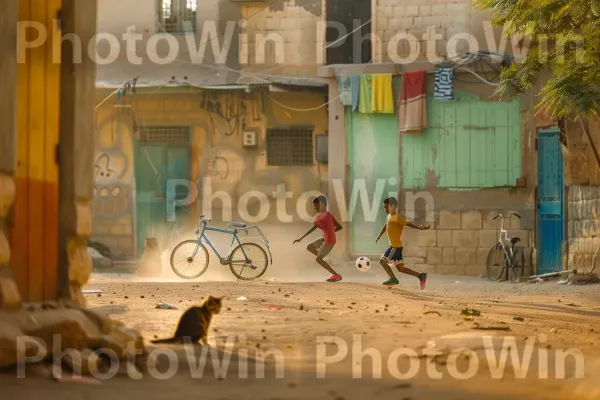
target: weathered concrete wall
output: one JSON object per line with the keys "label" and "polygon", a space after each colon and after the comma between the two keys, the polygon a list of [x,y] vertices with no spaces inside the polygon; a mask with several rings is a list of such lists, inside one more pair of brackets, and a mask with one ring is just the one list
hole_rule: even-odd
{"label": "weathered concrete wall", "polygon": [[[413,265],[416,269],[434,273],[468,275],[474,276],[485,275],[486,258],[491,248],[497,243],[499,236],[500,220],[492,220],[496,214],[501,213],[507,217],[510,212],[515,212],[522,216],[522,221],[515,218],[504,221],[510,237],[519,237],[523,241],[518,245],[524,247],[526,259],[526,274],[532,271],[531,259],[533,244],[534,213],[531,207],[515,198],[516,202],[509,202],[510,195],[500,196],[503,198],[492,202],[485,202],[484,195],[490,198],[497,197],[499,190],[491,190],[487,193],[483,192],[454,193],[440,191],[434,195],[436,210],[432,210],[433,222],[427,219],[426,210],[420,210],[417,203],[416,210],[407,207],[408,218],[422,224],[431,224],[431,231],[418,231],[407,228],[403,234],[404,253],[407,263]],[[512,206],[516,208],[505,208]]]}
{"label": "weathered concrete wall", "polygon": [[134,232],[135,224],[135,180],[134,145],[135,135],[133,131],[132,116],[124,109],[113,109],[107,106],[99,109],[95,139],[96,144],[94,157],[95,163],[93,212],[94,224],[94,240],[98,240],[125,254],[134,254],[135,250]]}
{"label": "weathered concrete wall", "polygon": [[[598,166],[594,153],[579,121],[568,121],[565,125],[567,147],[563,148],[563,152],[565,167],[565,183],[568,185],[600,185],[600,166]],[[594,119],[586,122],[596,149],[600,151],[600,119]]]}
{"label": "weathered concrete wall", "polygon": [[[246,72],[255,71],[263,74],[266,66],[269,74],[279,75],[315,76],[318,61],[317,49],[322,47],[323,35],[319,30],[322,17],[321,9],[322,1],[316,0],[310,2],[304,2],[300,0],[284,0],[269,8],[261,11],[265,6],[261,3],[242,4],[242,17],[248,19],[244,24],[241,32],[244,36],[240,42],[240,61],[242,69]],[[264,46],[261,38],[272,37],[273,41]],[[252,79],[253,75],[245,75],[245,79]],[[260,74],[254,78],[260,78]]]}
{"label": "weathered concrete wall", "polygon": [[[114,35],[113,44],[100,35],[97,45],[99,56],[110,57],[110,48],[118,49],[113,61],[98,65],[97,80],[102,81],[125,81],[143,73],[141,80],[152,81],[168,79],[174,76],[176,80],[187,80],[200,84],[234,83],[241,79],[256,80],[269,74],[288,76],[316,76],[317,47],[319,35],[318,24],[321,20],[322,1],[284,0],[265,9],[266,4],[234,2],[227,0],[198,0],[197,21],[197,33],[165,35],[163,27],[157,23],[158,1],[134,1],[99,0],[98,33]],[[156,61],[161,58],[166,60],[163,66]],[[238,23],[244,19],[248,20],[242,24]]]}
{"label": "weathered concrete wall", "polygon": [[[237,202],[243,194],[253,190],[263,193],[271,200],[269,218],[276,218],[274,194],[280,185],[285,184],[285,190],[292,193],[287,201],[288,213],[298,222],[296,203],[302,194],[312,191],[317,192],[327,191],[328,165],[315,163],[311,166],[299,167],[279,167],[267,165],[266,148],[266,128],[305,125],[315,125],[314,134],[324,134],[327,130],[327,113],[324,107],[311,112],[300,113],[288,111],[274,101],[296,108],[311,108],[323,105],[325,93],[309,92],[266,93],[255,92],[249,95],[242,92],[232,92],[226,95],[214,94],[210,97],[224,106],[228,102],[244,102],[243,113],[229,122],[215,113],[210,113],[201,107],[202,92],[190,93],[152,94],[151,90],[145,94],[139,93],[120,100],[132,106],[133,114],[122,108],[113,108],[113,104],[107,104],[99,109],[97,122],[96,143],[96,166],[93,239],[119,250],[126,256],[132,256],[135,251],[135,170],[134,147],[136,135],[133,131],[134,118],[139,127],[166,126],[190,126],[192,131],[190,178],[198,187],[198,202],[190,207],[192,219],[196,217],[195,209],[202,211],[202,181],[210,177],[211,193],[226,192],[233,201],[233,215],[237,216]],[[259,145],[257,149],[243,149],[242,144],[242,130],[255,130],[259,132]],[[212,203],[212,217],[217,220],[223,218],[222,202],[217,198]],[[251,201],[249,211],[255,216],[255,204]],[[212,163],[214,156],[220,157],[213,170]],[[98,91],[99,100],[106,95],[105,91]],[[111,171],[107,178],[103,171]]]}
{"label": "weathered concrete wall", "polygon": [[17,137],[16,125],[17,121],[16,99],[17,95],[17,55],[16,40],[18,8],[18,0],[9,0],[5,5],[0,17],[0,64],[0,68],[5,76],[0,85],[0,92],[4,94],[0,100],[0,118],[3,122],[0,128],[0,253],[0,309],[17,308],[20,304],[21,300],[18,288],[14,280],[10,264],[11,256],[11,250],[8,238],[8,221],[15,198],[15,184],[14,175],[16,167],[17,151],[16,147]]}
{"label": "weathered concrete wall", "polygon": [[[98,54],[103,57],[109,57],[111,47],[118,50],[107,63],[100,63],[97,68],[97,81],[125,82],[142,73],[144,81],[151,81],[168,79],[174,76],[176,80],[188,80],[201,84],[214,84],[227,82],[229,78],[227,69],[229,58],[215,66],[215,55],[213,51],[213,44],[218,49],[223,49],[223,37],[208,44],[212,37],[203,32],[205,25],[213,27],[216,34],[224,33],[220,13],[219,0],[198,1],[196,34],[179,34],[167,35],[157,20],[159,1],[136,1],[98,0],[98,33],[105,36],[110,35],[114,36],[113,43],[100,36],[97,45]],[[194,58],[190,53],[195,54],[204,42],[208,43],[204,55]],[[156,60],[160,58],[167,59],[169,51],[173,51],[170,61],[161,65]],[[232,56],[232,62],[236,59],[237,48],[232,47],[227,54]],[[223,17],[234,22],[240,17],[231,15]],[[230,40],[230,46],[237,44]],[[238,33],[234,32],[232,38]]]}
{"label": "weathered concrete wall", "polygon": [[568,269],[576,269],[581,272],[586,272],[593,266],[594,258],[596,252],[600,246],[600,237],[598,233],[600,230],[600,186],[594,185],[573,185],[569,187],[568,206]]}
{"label": "weathered concrete wall", "polygon": [[[59,290],[61,298],[70,298],[73,303],[82,306],[86,304],[82,289],[87,283],[92,273],[92,261],[87,251],[88,239],[92,232],[92,217],[91,202],[93,198],[94,155],[95,97],[95,86],[96,66],[92,60],[84,59],[82,63],[75,62],[78,54],[65,50],[61,73],[60,143],[59,154],[60,163],[59,176],[59,249]],[[86,3],[75,0],[64,0],[63,5],[63,14],[65,21],[62,26],[63,32],[78,36],[85,42],[90,41],[96,32],[97,10],[97,1]]]}
{"label": "weathered concrete wall", "polygon": [[[495,46],[500,43],[500,29],[491,27],[492,18],[473,6],[473,0],[376,0],[376,15],[374,31],[379,39],[379,45],[375,47],[375,60],[382,62],[393,61],[393,54],[403,58],[408,56],[410,48],[408,40],[402,40],[395,46],[392,38],[399,34],[406,34],[414,36],[413,46],[419,46],[421,59],[440,57],[447,53],[447,45],[453,35],[469,34],[477,39],[478,49],[471,45],[471,51],[482,50],[496,51]],[[436,41],[436,46],[427,46],[427,39],[422,38],[431,29],[435,29]],[[462,40],[458,47],[459,51],[467,51],[466,41]]]}

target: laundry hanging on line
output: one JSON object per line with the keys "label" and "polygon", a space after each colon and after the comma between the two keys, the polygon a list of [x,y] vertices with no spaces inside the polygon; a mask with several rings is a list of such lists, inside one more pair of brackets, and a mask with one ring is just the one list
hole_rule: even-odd
{"label": "laundry hanging on line", "polygon": [[375,113],[381,113],[394,114],[394,101],[392,79],[392,74],[378,74],[376,75],[372,75],[372,97],[373,109]]}
{"label": "laundry hanging on line", "polygon": [[354,74],[351,78],[351,82],[352,102],[352,111],[358,111],[359,107],[360,95],[360,76]]}
{"label": "laundry hanging on line", "polygon": [[434,93],[434,98],[437,100],[441,100],[448,101],[454,99],[453,92],[454,69],[450,67],[445,67],[441,68],[437,68],[435,72]]}
{"label": "laundry hanging on line", "polygon": [[373,101],[372,75],[360,75],[360,85],[359,112],[365,114],[375,113]]}
{"label": "laundry hanging on line", "polygon": [[338,82],[339,96],[340,103],[344,106],[351,106],[353,111],[358,111],[359,107],[360,93],[360,75],[338,75],[337,78]]}
{"label": "laundry hanging on line", "polygon": [[351,76],[343,75],[338,75],[337,80],[338,78],[339,94],[339,99],[342,105],[347,106],[352,106],[352,93],[351,80]]}
{"label": "laundry hanging on line", "polygon": [[409,72],[404,73],[402,78],[401,97],[399,103],[399,128],[401,133],[419,133],[428,126],[427,111],[427,101],[425,87],[425,70]]}

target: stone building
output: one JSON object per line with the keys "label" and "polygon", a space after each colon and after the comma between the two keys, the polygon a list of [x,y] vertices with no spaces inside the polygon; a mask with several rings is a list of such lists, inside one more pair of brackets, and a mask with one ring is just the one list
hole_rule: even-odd
{"label": "stone building", "polygon": [[[349,227],[350,231],[346,236],[346,255],[379,254],[384,248],[374,244],[374,238],[384,222],[383,211],[373,212],[381,205],[364,204],[364,200],[351,199],[365,186],[372,194],[378,190],[397,195],[401,203],[400,211],[418,222],[432,224],[432,230],[423,232],[405,231],[406,261],[419,270],[440,273],[484,275],[487,254],[498,239],[498,221],[492,219],[497,214],[518,213],[523,218],[505,222],[510,236],[519,236],[526,253],[526,272],[562,269],[561,258],[544,259],[544,265],[537,266],[536,249],[544,239],[543,247],[560,248],[563,239],[555,235],[541,237],[536,233],[541,211],[536,199],[543,188],[538,181],[538,171],[557,165],[558,155],[552,152],[546,157],[538,157],[538,131],[534,121],[534,92],[518,98],[498,100],[494,98],[493,73],[503,61],[482,64],[478,58],[487,51],[498,57],[510,56],[515,63],[522,55],[515,49],[518,38],[501,38],[501,31],[491,25],[491,17],[480,12],[468,1],[373,0],[360,7],[346,8],[343,2],[327,1],[326,18],[349,14],[344,21],[349,43],[329,47],[337,35],[327,37],[325,63],[319,75],[329,80],[329,133],[329,148],[341,148],[347,151],[330,155],[329,166],[330,193],[334,191],[336,182],[344,182],[346,200],[364,207]],[[403,73],[419,70],[426,71],[429,125],[418,135],[399,133],[397,109],[394,114],[363,114],[341,104],[338,79],[342,76],[388,74],[393,76],[395,101]],[[435,67],[454,65],[454,101],[438,101],[433,99]],[[447,63],[457,57],[468,61],[463,64]],[[368,33],[373,33],[372,39],[365,38]]]}
{"label": "stone building", "polygon": [[[105,65],[98,65],[96,100],[94,223],[92,239],[107,246],[122,258],[133,259],[141,255],[145,238],[157,236],[161,244],[173,240],[173,220],[168,218],[167,180],[190,181],[193,190],[178,189],[177,224],[183,228],[196,223],[201,212],[224,221],[239,218],[249,222],[257,215],[258,198],[246,198],[250,191],[262,192],[275,209],[274,194],[282,184],[291,195],[288,204],[291,214],[296,214],[296,203],[303,200],[309,208],[306,193],[320,193],[327,188],[327,165],[315,149],[327,132],[326,83],[317,77],[319,25],[322,18],[322,1],[284,1],[272,4],[223,0],[181,2],[172,0],[150,1],[135,3],[110,0],[99,0],[98,29],[107,39],[98,42],[98,52],[107,55],[111,44],[121,50]],[[225,192],[229,200],[223,203],[219,196],[212,202],[213,194]],[[293,222],[302,222],[295,216]]]}

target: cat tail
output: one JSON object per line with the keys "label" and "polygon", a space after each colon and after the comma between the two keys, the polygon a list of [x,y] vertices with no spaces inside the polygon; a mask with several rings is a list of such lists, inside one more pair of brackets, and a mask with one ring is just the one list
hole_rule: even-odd
{"label": "cat tail", "polygon": [[172,337],[173,338],[164,339],[152,340],[151,343],[156,344],[167,344],[176,343],[178,340],[176,338]]}

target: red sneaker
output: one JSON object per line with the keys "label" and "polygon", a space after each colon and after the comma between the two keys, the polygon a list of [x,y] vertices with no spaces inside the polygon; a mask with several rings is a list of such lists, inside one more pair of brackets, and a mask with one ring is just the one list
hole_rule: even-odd
{"label": "red sneaker", "polygon": [[342,276],[338,274],[333,274],[325,281],[330,282],[338,282],[342,280]]}
{"label": "red sneaker", "polygon": [[424,290],[426,285],[427,277],[427,273],[421,273],[419,279],[419,286],[420,290]]}

